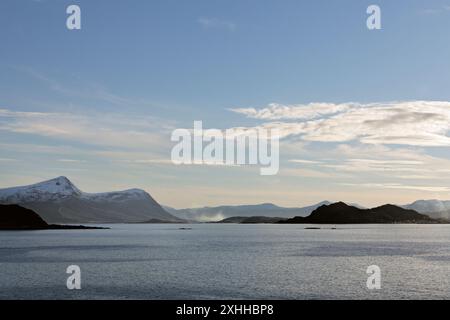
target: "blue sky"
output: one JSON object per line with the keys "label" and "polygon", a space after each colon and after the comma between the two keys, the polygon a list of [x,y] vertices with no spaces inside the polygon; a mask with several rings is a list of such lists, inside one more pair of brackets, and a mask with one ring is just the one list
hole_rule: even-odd
{"label": "blue sky", "polygon": [[[64,174],[85,191],[100,191],[136,187],[146,189],[160,202],[177,207],[266,202],[289,206],[308,204],[326,199],[348,201],[371,205],[387,202],[403,203],[420,198],[450,199],[447,172],[449,157],[446,138],[447,103],[450,99],[450,1],[166,1],[107,1],[5,0],[0,3],[0,115],[0,187],[30,183]],[[272,177],[259,177],[257,168],[237,168],[202,166],[174,166],[163,161],[170,157],[170,131],[180,127],[191,128],[194,120],[201,120],[208,128],[254,127],[282,121],[281,128],[293,122],[302,126],[300,135],[289,131],[281,142],[281,173]],[[356,102],[364,111],[365,118],[352,108],[341,114],[345,121],[328,112],[320,119],[334,122],[311,133],[303,127],[308,120],[298,111],[321,108],[313,103],[329,103],[328,109]],[[82,30],[70,31],[66,28],[66,6],[78,3],[82,13]],[[382,13],[382,30],[369,31],[366,27],[366,7],[378,3]],[[329,135],[340,136],[339,126],[381,120],[384,126],[349,130],[349,137],[330,140]],[[286,114],[276,120],[270,113],[287,106]],[[257,110],[266,110],[269,116],[262,118]],[[426,137],[417,137],[414,130],[426,133]],[[398,118],[408,122],[404,127]],[[410,120],[421,113],[416,122]],[[402,114],[391,114],[398,109]]]}

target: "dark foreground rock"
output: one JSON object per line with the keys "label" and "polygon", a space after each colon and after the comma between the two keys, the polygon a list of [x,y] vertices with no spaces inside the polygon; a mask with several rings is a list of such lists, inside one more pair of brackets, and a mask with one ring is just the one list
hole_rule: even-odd
{"label": "dark foreground rock", "polygon": [[236,216],[238,217],[233,217],[227,218],[217,222],[218,223],[236,223],[247,224],[268,223],[276,223],[287,219],[278,217],[256,216],[246,217]]}
{"label": "dark foreground rock", "polygon": [[31,210],[25,208],[18,205],[0,205],[0,230],[49,230],[62,229],[66,230],[75,229],[109,229],[107,228],[93,227],[89,227],[80,225],[76,226],[72,225],[63,225],[47,224],[38,214]]}

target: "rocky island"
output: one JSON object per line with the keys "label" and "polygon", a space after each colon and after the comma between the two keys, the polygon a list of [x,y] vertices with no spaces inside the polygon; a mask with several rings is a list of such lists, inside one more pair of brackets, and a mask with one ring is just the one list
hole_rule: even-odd
{"label": "rocky island", "polygon": [[339,202],[328,205],[321,206],[315,210],[307,217],[296,217],[279,222],[279,223],[306,224],[382,224],[405,223],[429,224],[434,223],[449,223],[449,221],[441,219],[433,219],[428,216],[409,209],[405,209],[394,205],[388,204],[369,209],[362,209],[348,205],[343,202]]}

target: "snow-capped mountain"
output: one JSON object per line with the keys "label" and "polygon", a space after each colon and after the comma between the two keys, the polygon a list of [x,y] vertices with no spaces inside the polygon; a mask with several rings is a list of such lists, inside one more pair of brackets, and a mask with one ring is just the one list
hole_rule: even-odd
{"label": "snow-capped mountain", "polygon": [[167,212],[144,190],[134,189],[122,191],[99,193],[86,193],[77,188],[67,177],[60,177],[46,181],[26,186],[0,189],[0,204],[18,204],[35,211],[48,223],[134,223],[152,221],[159,221],[176,222],[181,220]]}
{"label": "snow-capped mountain", "polygon": [[450,219],[450,201],[433,199],[431,200],[418,200],[412,203],[407,205],[403,205],[402,207],[407,209],[411,209],[423,214],[426,214],[433,218],[441,218]]}
{"label": "snow-capped mountain", "polygon": [[65,177],[59,177],[54,179],[26,186],[15,187],[3,189],[0,189],[0,201],[3,203],[7,203],[11,204],[23,202],[31,202],[38,201],[42,202],[47,201],[58,201],[71,196],[81,196],[84,194]]}

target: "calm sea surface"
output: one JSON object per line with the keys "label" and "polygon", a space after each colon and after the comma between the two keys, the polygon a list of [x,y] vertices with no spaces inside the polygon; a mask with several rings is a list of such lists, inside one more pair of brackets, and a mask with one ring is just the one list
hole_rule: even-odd
{"label": "calm sea surface", "polygon": [[[112,230],[68,230],[0,232],[0,299],[413,299],[450,299],[450,225],[344,225],[332,231],[331,226],[321,226],[321,230],[305,230],[306,225],[269,225],[203,224],[184,225],[153,224],[149,225],[111,225]],[[66,267],[77,264],[81,269],[81,290],[67,290],[66,285]],[[382,284],[381,290],[368,290],[366,286],[367,277],[366,270],[369,265],[377,265],[381,268]],[[180,227],[193,229],[181,231]]]}

